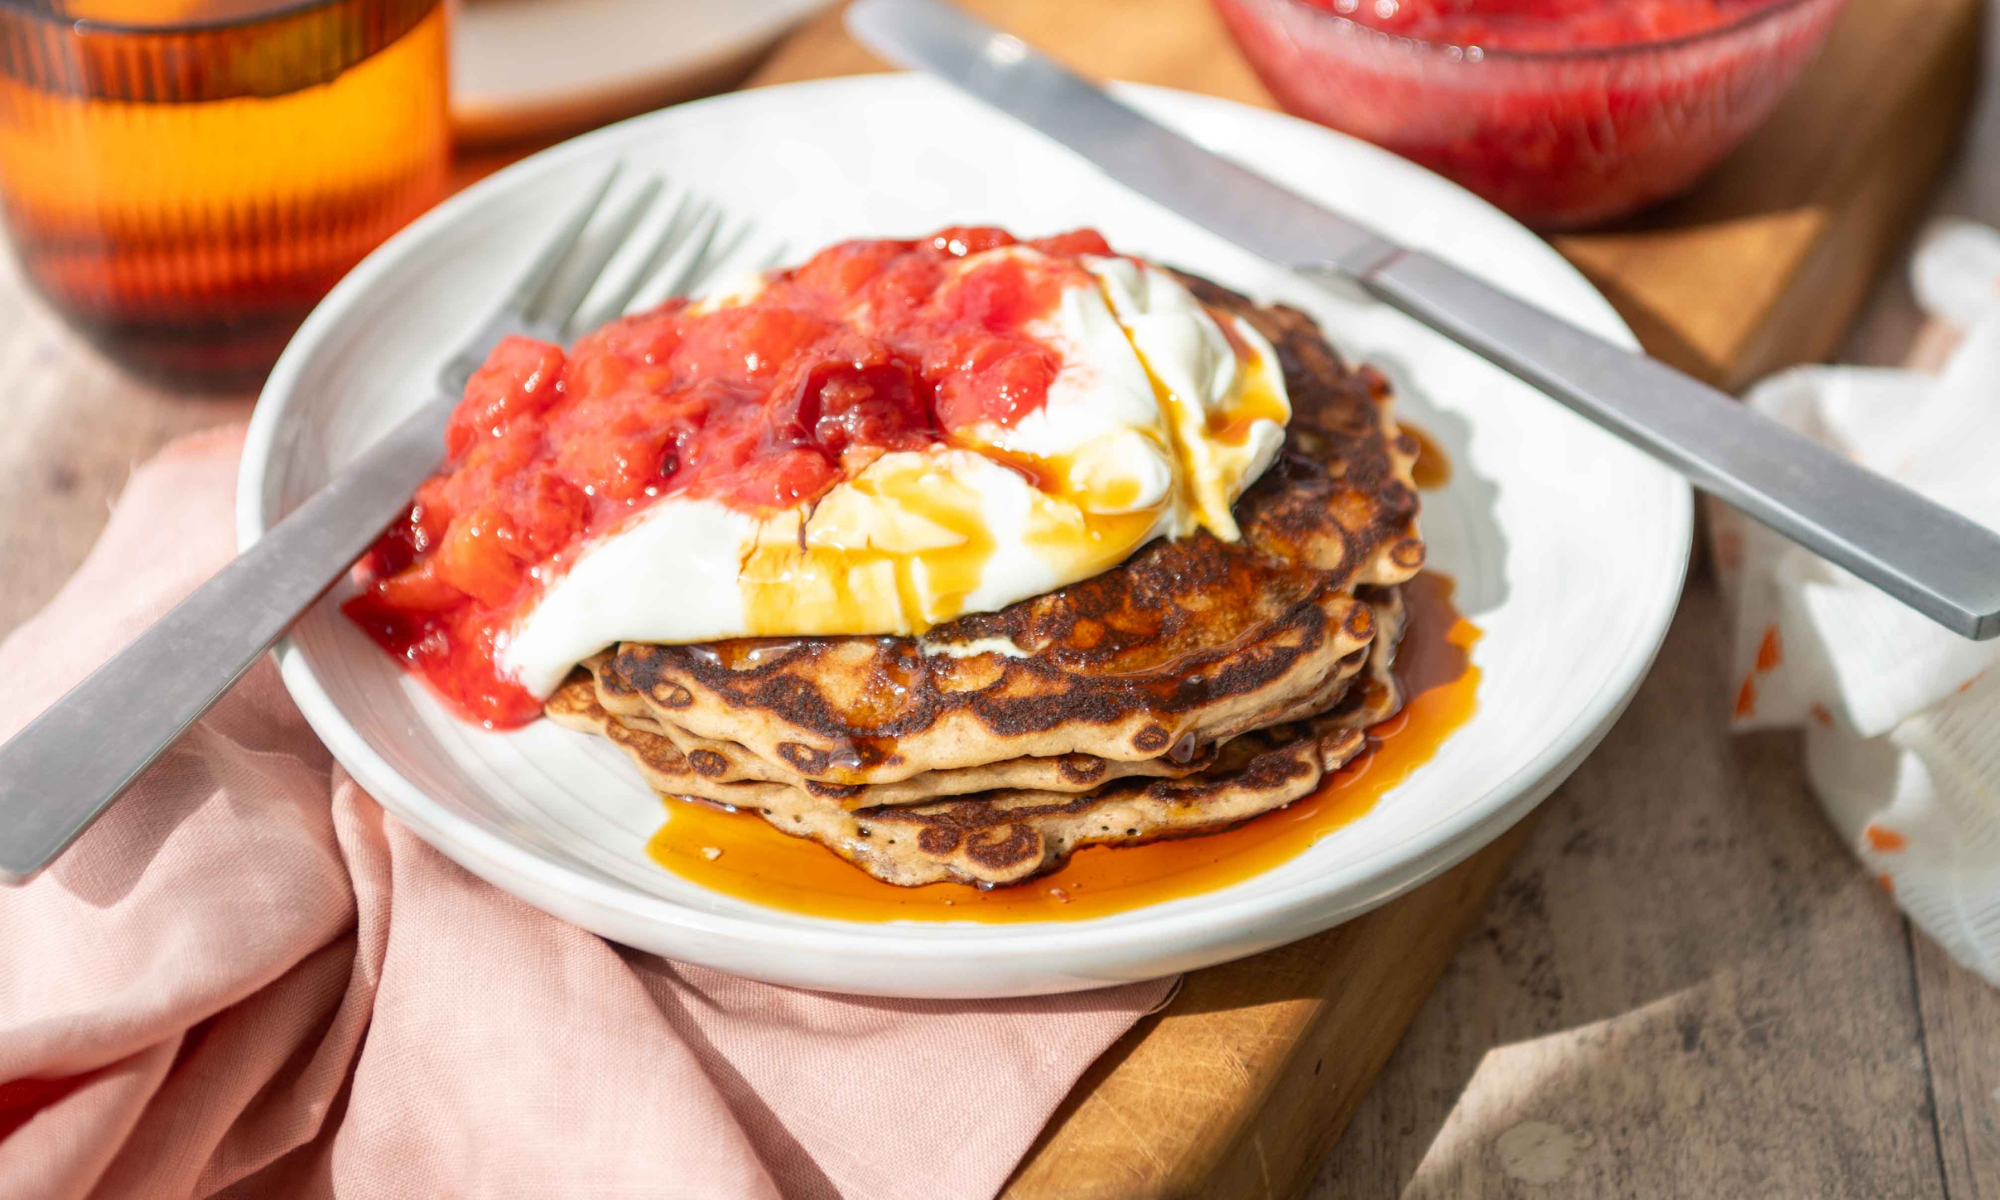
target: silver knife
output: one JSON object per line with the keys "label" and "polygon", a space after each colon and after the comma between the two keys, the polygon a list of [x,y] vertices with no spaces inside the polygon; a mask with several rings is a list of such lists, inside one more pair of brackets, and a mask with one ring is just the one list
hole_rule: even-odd
{"label": "silver knife", "polygon": [[1619,348],[1416,249],[1409,249],[1201,146],[1130,108],[1022,42],[938,0],[856,0],[847,13],[848,28],[871,49],[898,64],[923,69],[1070,148],[1118,181],[1245,249],[1298,271],[1342,276],[1678,470],[1692,483],[1963,636],[1981,640],[2000,635],[2000,535],[1747,409],[1724,394],[1648,357]]}

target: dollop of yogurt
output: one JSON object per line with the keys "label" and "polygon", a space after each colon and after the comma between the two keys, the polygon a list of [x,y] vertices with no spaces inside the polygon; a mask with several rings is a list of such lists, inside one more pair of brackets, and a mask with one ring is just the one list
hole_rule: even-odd
{"label": "dollop of yogurt", "polygon": [[[1089,257],[1084,262],[1096,285],[1065,288],[1054,313],[1034,325],[1033,333],[1060,352],[1063,365],[1041,406],[1011,424],[982,423],[948,444],[885,455],[814,503],[757,518],[713,500],[668,497],[588,548],[503,638],[497,658],[529,691],[546,696],[581,658],[619,640],[688,644],[736,637],[859,634],[915,635],[964,613],[991,611],[1107,571],[1154,538],[1187,536],[1202,528],[1227,541],[1240,536],[1230,506],[1272,463],[1283,441],[1290,405],[1275,351],[1247,321],[1213,313],[1167,271],[1129,258]],[[1017,245],[985,253],[1034,255]]]}

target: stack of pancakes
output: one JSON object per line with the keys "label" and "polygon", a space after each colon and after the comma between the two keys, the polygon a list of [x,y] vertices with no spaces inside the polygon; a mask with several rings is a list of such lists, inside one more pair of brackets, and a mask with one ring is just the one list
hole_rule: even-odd
{"label": "stack of pancakes", "polygon": [[1060,865],[1078,846],[1131,843],[1216,831],[1298,800],[1366,746],[1365,730],[1401,708],[1392,666],[1404,619],[1399,589],[1424,563],[1411,472],[1417,445],[1395,426],[1387,382],[1372,369],[1349,370],[1303,312],[1262,306],[1199,279],[1182,277],[1203,301],[1250,320],[1278,351],[1294,411],[1280,458],[1234,507],[1242,539],[1226,543],[1207,533],[1152,542],[1112,571],[991,613],[967,615],[916,637],[823,637],[669,646],[626,642],[580,667],[546,706],[555,721],[610,738],[664,796],[754,810],[783,832],[815,840],[879,879],[907,886],[949,879],[985,885],[1012,884]]}

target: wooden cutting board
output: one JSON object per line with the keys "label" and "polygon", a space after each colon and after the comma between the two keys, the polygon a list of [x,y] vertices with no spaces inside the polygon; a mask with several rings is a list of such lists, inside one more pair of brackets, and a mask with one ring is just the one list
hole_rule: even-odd
{"label": "wooden cutting board", "polygon": [[[1777,367],[1829,355],[1950,153],[1973,87],[1979,0],[1862,0],[1849,6],[1824,52],[1769,123],[1688,197],[1613,229],[1560,237],[1555,243],[1611,300],[1654,354],[1732,390]],[[1527,831],[1526,821],[1450,872],[1384,907],[1319,936],[1263,955],[1190,974],[1170,1005],[1135,1028],[1086,1073],[1007,1186],[1006,1200],[1293,1196],[1303,1190],[1473,922]],[[967,7],[1095,75],[1182,87],[1271,108],[1272,103],[1203,0],[962,0]],[[800,30],[751,80],[765,84],[885,69],[844,34],[835,11]]]}

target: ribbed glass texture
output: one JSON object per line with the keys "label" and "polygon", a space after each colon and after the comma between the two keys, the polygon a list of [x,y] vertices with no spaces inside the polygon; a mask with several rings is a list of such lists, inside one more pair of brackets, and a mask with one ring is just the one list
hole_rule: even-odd
{"label": "ribbed glass texture", "polygon": [[[52,8],[46,0],[0,0],[0,200],[23,273],[51,304],[110,357],[138,373],[176,384],[213,388],[255,384],[308,310],[354,262],[445,193],[449,148],[446,78],[446,12],[439,0],[335,0],[274,6],[233,0],[74,0]],[[177,8],[172,27],[143,19]]]}

